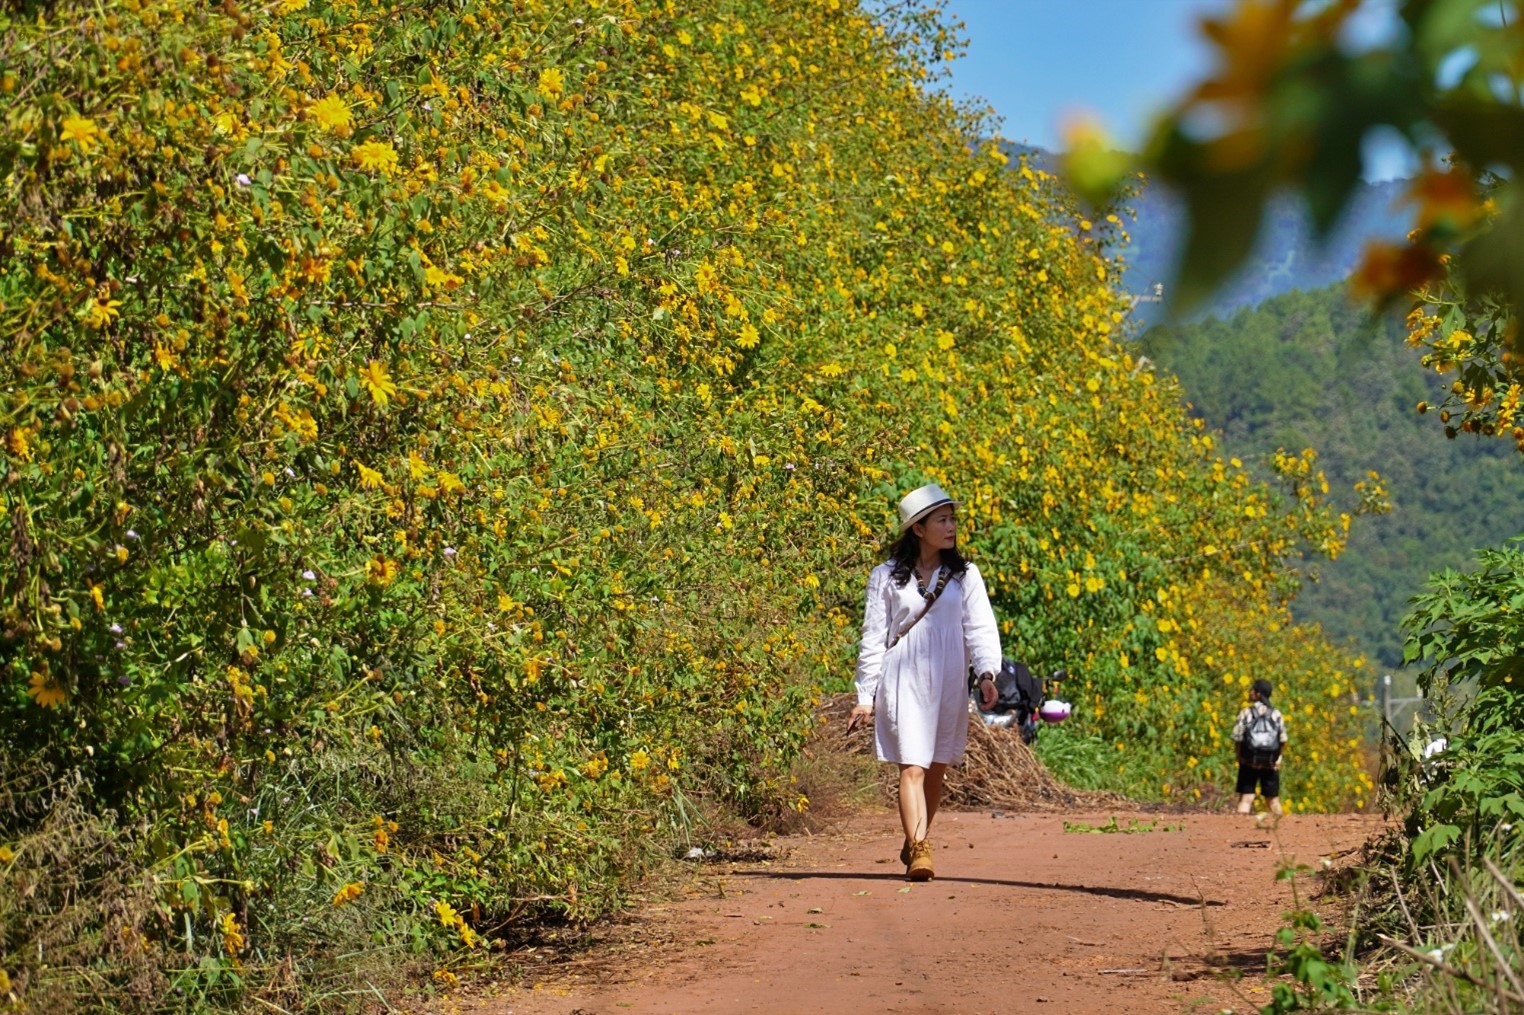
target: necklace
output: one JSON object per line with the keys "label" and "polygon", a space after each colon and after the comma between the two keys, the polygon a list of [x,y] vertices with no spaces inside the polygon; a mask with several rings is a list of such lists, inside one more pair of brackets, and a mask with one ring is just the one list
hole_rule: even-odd
{"label": "necklace", "polygon": [[[918,594],[925,600],[929,600],[933,598],[934,593],[927,588],[925,581],[922,576],[919,564],[915,569],[916,582]],[[936,568],[933,567],[932,574],[936,574]]]}

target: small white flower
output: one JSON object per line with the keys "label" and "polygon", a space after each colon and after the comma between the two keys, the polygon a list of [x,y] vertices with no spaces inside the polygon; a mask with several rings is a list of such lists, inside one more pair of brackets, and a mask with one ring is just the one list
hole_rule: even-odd
{"label": "small white flower", "polygon": [[1443,960],[1444,954],[1443,950],[1439,948],[1434,948],[1425,953],[1426,957],[1435,962],[1439,962]]}
{"label": "small white flower", "polygon": [[432,111],[432,105],[428,102],[424,103],[422,108],[427,111]]}
{"label": "small white flower", "polygon": [[516,355],[512,357],[512,362],[515,364],[521,364],[522,360],[520,356]]}
{"label": "small white flower", "polygon": [[1505,922],[1512,919],[1512,913],[1502,910],[1495,910],[1491,915],[1491,921],[1494,923]]}
{"label": "small white flower", "polygon": [[445,547],[443,551],[444,556],[451,558],[455,556],[457,552],[453,547]]}
{"label": "small white flower", "polygon": [[250,187],[252,183],[250,177],[246,174],[241,173],[237,175],[236,180],[237,184],[241,187]]}
{"label": "small white flower", "polygon": [[573,19],[572,24],[579,27],[584,24],[584,20],[580,18]]}
{"label": "small white flower", "polygon": [[317,576],[314,571],[309,569],[302,572],[301,576],[304,580],[311,581],[315,581]]}
{"label": "small white flower", "polygon": [[110,632],[116,634],[123,634],[123,629],[119,623],[112,623],[109,628]]}
{"label": "small white flower", "polygon": [[301,598],[310,598],[314,596],[313,591],[309,588],[303,588],[301,591]]}
{"label": "small white flower", "polygon": [[141,537],[139,535],[135,530],[128,530],[126,534],[127,538],[134,540],[140,540]]}
{"label": "small white flower", "polygon": [[784,466],[787,471],[794,471],[796,468],[795,463],[789,462]]}
{"label": "small white flower", "polygon": [[295,478],[296,474],[292,468],[288,466],[284,470],[285,475],[289,478]]}

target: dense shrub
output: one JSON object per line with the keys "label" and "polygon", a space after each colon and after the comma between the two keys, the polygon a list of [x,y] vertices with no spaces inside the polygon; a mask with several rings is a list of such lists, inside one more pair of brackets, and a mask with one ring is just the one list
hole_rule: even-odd
{"label": "dense shrub", "polygon": [[1479,552],[1474,570],[1436,572],[1406,620],[1408,660],[1424,666],[1418,682],[1426,696],[1441,703],[1444,712],[1421,732],[1433,739],[1406,744],[1391,772],[1406,813],[1406,833],[1413,843],[1406,862],[1414,868],[1451,856],[1494,847],[1506,861],[1518,852],[1524,820],[1524,656],[1520,652],[1524,623],[1517,610],[1524,597],[1524,551],[1516,544]]}
{"label": "dense shrub", "polygon": [[1473,569],[1433,573],[1405,621],[1407,661],[1422,665],[1419,681],[1428,708],[1408,736],[1392,735],[1383,775],[1385,803],[1402,814],[1403,823],[1370,845],[1359,873],[1361,917],[1350,934],[1364,951],[1362,985],[1376,988],[1375,1009],[1426,1012],[1503,1012],[1519,1008],[1517,973],[1522,955],[1520,889],[1524,879],[1524,711],[1518,606],[1524,599],[1524,554],[1515,543],[1479,552]]}
{"label": "dense shrub", "polygon": [[1270,672],[1297,707],[1294,733],[1312,747],[1287,774],[1295,807],[1333,806],[1360,793],[1346,707],[1353,663],[1288,623],[1286,557],[1341,547],[1345,529],[1309,456],[1283,455],[1284,492],[1252,483],[1181,410],[1179,391],[1118,344],[1126,305],[1099,250],[1114,222],[1081,220],[1047,177],[970,141],[986,126],[924,89],[929,68],[951,42],[935,16],[908,6],[879,21],[844,3],[404,2],[284,0],[263,7],[112,0],[44,5],[3,26],[0,266],[4,449],[0,507],[10,562],[0,573],[0,777],[81,788],[0,814],[0,879],[40,877],[45,821],[85,813],[93,842],[110,827],[152,906],[100,910],[99,940],[131,940],[167,972],[111,988],[109,949],[56,964],[37,956],[35,920],[0,924],[8,983],[63,1007],[92,990],[154,1007],[347,994],[334,986],[414,957],[463,952],[536,918],[589,918],[619,904],[625,878],[665,844],[690,795],[720,795],[756,819],[808,806],[788,777],[821,685],[845,686],[864,577],[900,492],[936,477],[964,498],[969,544],[990,577],[1011,651],[1079,674],[1079,729],[1116,746],[1118,779],[1150,796],[1225,777],[1227,727],[1248,679]]}

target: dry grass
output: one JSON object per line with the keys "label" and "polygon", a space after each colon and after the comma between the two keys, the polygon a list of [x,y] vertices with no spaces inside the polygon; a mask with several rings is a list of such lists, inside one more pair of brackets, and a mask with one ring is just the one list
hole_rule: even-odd
{"label": "dry grass", "polygon": [[[949,771],[944,788],[943,804],[948,807],[981,808],[995,807],[1017,811],[1098,810],[1126,805],[1128,801],[1113,793],[1076,790],[1060,782],[1053,776],[1014,730],[991,728],[978,721],[971,722],[964,764]],[[825,721],[810,746],[817,752],[833,751],[872,760],[873,756],[872,732],[858,731],[844,737],[847,717],[856,700],[851,692],[827,697],[819,710]],[[879,764],[875,780],[884,798],[892,801],[897,781],[893,767]]]}
{"label": "dry grass", "polygon": [[1413,878],[1404,885],[1394,868],[1389,869],[1390,887],[1407,929],[1404,935],[1377,934],[1383,948],[1365,962],[1368,977],[1386,972],[1405,985],[1404,1011],[1488,1015],[1516,1015],[1524,1010],[1524,896],[1519,890],[1524,878],[1517,860],[1504,870],[1503,848],[1494,843],[1493,856],[1474,857],[1464,865],[1452,858],[1446,871],[1436,864],[1430,864],[1431,879]]}
{"label": "dry grass", "polygon": [[133,859],[134,836],[115,826],[110,816],[93,815],[83,801],[88,792],[77,776],[53,779],[19,773],[41,771],[41,765],[19,764],[0,773],[0,844],[8,844],[12,858],[0,866],[0,969],[7,973],[11,990],[0,994],[0,1011],[7,1010],[8,1002],[56,1015],[89,1010],[149,1010],[163,995],[168,983],[148,944],[150,935],[165,934],[164,917]]}

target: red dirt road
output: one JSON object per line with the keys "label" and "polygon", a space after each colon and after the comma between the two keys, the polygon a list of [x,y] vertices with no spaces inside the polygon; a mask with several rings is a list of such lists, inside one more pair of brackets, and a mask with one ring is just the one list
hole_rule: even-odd
{"label": "red dirt road", "polygon": [[[699,866],[687,900],[646,907],[621,939],[577,961],[541,968],[532,987],[500,988],[494,997],[441,1002],[435,1011],[468,1015],[604,1015],[608,1013],[984,1012],[1125,1013],[1252,1011],[1269,999],[1263,978],[1265,953],[1291,899],[1289,884],[1274,877],[1284,857],[1322,870],[1327,857],[1337,866],[1383,826],[1369,815],[1289,815],[1274,830],[1251,817],[1222,814],[1117,814],[1122,829],[1134,821],[1154,828],[1129,834],[1066,831],[1065,822],[1102,826],[1112,815],[993,814],[986,811],[940,814],[934,830],[936,881],[910,886],[895,858],[901,842],[892,814],[854,819],[837,834],[784,840],[788,857],[770,862]],[[1315,877],[1298,883],[1304,900],[1318,891]]]}

